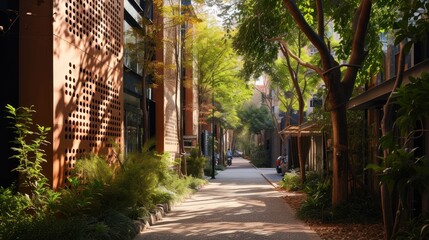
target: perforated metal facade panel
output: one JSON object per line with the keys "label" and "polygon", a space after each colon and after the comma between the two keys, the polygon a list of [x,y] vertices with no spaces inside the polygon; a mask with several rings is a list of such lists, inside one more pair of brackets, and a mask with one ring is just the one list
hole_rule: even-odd
{"label": "perforated metal facade panel", "polygon": [[[110,160],[114,160],[116,156],[112,146],[117,144],[123,149],[123,104],[122,73],[123,65],[122,61],[123,47],[123,2],[119,0],[65,0],[45,1],[38,3],[27,3],[39,1],[32,1],[20,0],[25,12],[31,12],[37,9],[38,13],[33,15],[35,19],[42,16],[48,19],[39,23],[32,20],[30,16],[23,19],[23,23],[33,28],[40,28],[42,32],[36,34],[28,32],[20,44],[26,51],[21,53],[23,71],[27,69],[37,76],[37,79],[29,79],[31,75],[27,74],[20,78],[22,103],[32,103],[37,99],[35,106],[36,112],[35,122],[39,122],[43,125],[53,127],[50,139],[53,148],[46,152],[48,156],[48,176],[51,180],[54,188],[67,184],[67,177],[80,157],[93,153],[105,155]],[[37,48],[46,48],[45,53]],[[34,93],[32,88],[40,88]],[[48,21],[51,12],[52,20]],[[33,66],[36,61],[37,67]]]}
{"label": "perforated metal facade panel", "polygon": [[54,50],[62,51],[60,55],[54,57],[54,74],[55,90],[54,103],[58,109],[55,113],[56,119],[55,135],[60,139],[58,147],[55,151],[64,166],[60,168],[64,174],[63,183],[67,182],[66,178],[78,159],[85,154],[94,153],[105,155],[110,160],[115,160],[115,155],[112,148],[113,142],[122,147],[123,143],[123,111],[122,68],[123,4],[120,0],[63,0],[58,2],[57,20],[54,24]]}

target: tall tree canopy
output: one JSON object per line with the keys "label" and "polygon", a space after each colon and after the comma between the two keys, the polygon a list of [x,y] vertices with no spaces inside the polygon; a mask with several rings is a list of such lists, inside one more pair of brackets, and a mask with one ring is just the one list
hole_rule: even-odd
{"label": "tall tree canopy", "polygon": [[[346,104],[351,96],[356,83],[367,81],[378,72],[381,66],[382,46],[379,36],[380,32],[392,24],[399,5],[391,1],[351,0],[336,1],[328,0],[303,0],[299,1],[285,0],[238,0],[223,6],[227,17],[226,25],[238,27],[238,32],[234,40],[234,46],[243,57],[246,76],[257,74],[270,68],[277,57],[277,53],[281,49],[303,66],[314,71],[323,81],[327,91],[326,96],[332,121],[333,151],[333,182],[332,203],[336,205],[348,200],[348,144],[346,110]],[[317,51],[321,61],[315,63],[310,63],[303,60],[289,46],[293,31],[298,30],[303,33],[311,44]],[[330,38],[334,35],[338,36],[339,42],[338,46],[333,49]]]}
{"label": "tall tree canopy", "polygon": [[[251,94],[251,89],[240,77],[238,73],[242,67],[242,63],[234,51],[231,44],[231,39],[225,38],[225,33],[222,27],[214,24],[212,20],[205,20],[195,26],[193,30],[194,37],[191,39],[192,63],[195,67],[199,93],[200,115],[201,121],[204,122],[210,117],[212,108],[216,106],[215,118],[226,128],[233,128],[239,124],[239,119],[237,115],[237,109],[241,106],[243,102],[250,98]],[[214,96],[215,106],[212,106],[212,98]]]}

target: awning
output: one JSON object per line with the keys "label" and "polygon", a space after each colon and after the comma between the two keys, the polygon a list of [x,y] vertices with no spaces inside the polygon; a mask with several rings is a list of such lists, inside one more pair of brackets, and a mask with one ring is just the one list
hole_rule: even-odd
{"label": "awning", "polygon": [[[319,126],[317,124],[313,123],[305,123],[301,125],[301,134],[302,136],[321,135],[322,133]],[[297,136],[299,128],[299,126],[294,125],[290,125],[288,126],[279,132],[279,134],[283,134],[288,135]]]}

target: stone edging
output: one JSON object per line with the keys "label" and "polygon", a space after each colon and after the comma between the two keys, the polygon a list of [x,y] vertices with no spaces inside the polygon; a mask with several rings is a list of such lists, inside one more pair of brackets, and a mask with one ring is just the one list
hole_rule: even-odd
{"label": "stone edging", "polygon": [[158,222],[158,221],[162,220],[162,218],[166,216],[166,214],[172,210],[174,204],[171,202],[167,203],[161,204],[157,204],[156,208],[151,212],[150,213],[148,217],[137,219],[139,220],[134,220],[134,223],[139,233],[141,233]]}

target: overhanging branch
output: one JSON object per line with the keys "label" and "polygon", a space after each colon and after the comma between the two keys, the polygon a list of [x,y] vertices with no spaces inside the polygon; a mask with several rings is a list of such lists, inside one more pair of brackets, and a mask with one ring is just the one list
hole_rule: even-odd
{"label": "overhanging branch", "polygon": [[304,61],[293,53],[289,48],[287,44],[284,40],[280,39],[276,39],[276,41],[278,41],[280,45],[281,50],[283,51],[298,62],[301,65],[308,68],[313,70],[321,76],[323,77],[323,73],[322,69],[321,69],[315,65],[309,63]]}
{"label": "overhanging branch", "polygon": [[338,68],[345,67],[361,68],[362,67],[361,65],[349,64],[340,64],[342,65],[338,65],[331,68],[321,73],[323,74],[321,75],[325,75],[334,70]]}

